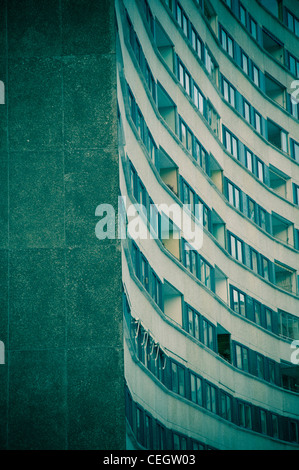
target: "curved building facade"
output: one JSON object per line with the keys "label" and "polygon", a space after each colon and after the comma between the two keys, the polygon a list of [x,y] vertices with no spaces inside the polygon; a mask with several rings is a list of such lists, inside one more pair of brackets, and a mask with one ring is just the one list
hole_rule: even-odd
{"label": "curved building facade", "polygon": [[299,340],[298,287],[299,251],[299,107],[296,100],[299,75],[298,34],[299,3],[293,1],[205,0],[116,0],[117,42],[117,78],[121,207],[128,236],[123,233],[122,254],[127,436],[127,449],[199,450],[204,449],[298,449],[299,443]]}

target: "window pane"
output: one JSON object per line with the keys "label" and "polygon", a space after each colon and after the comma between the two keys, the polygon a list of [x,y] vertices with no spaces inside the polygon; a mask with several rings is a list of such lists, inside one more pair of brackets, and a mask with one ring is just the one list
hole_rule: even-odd
{"label": "window pane", "polygon": [[243,25],[246,26],[246,12],[245,8],[241,5],[240,6],[240,20]]}
{"label": "window pane", "polygon": [[238,239],[237,242],[237,259],[242,262],[243,260],[242,245],[242,244]]}
{"label": "window pane", "polygon": [[202,405],[202,380],[199,378],[198,377],[196,381],[197,385],[197,403],[200,405]]}
{"label": "window pane", "polygon": [[194,335],[193,320],[193,312],[189,307],[188,310],[188,330],[191,335]]}
{"label": "window pane", "polygon": [[247,150],[246,153],[246,165],[249,170],[252,171],[252,154],[251,152]]}
{"label": "window pane", "polygon": [[243,52],[242,54],[242,68],[245,73],[248,74],[248,58]]}
{"label": "window pane", "polygon": [[262,410],[260,411],[261,425],[261,429],[262,433],[267,434],[267,429],[266,412]]}
{"label": "window pane", "polygon": [[244,426],[245,428],[245,411],[244,404],[240,403],[239,404],[238,408],[239,414],[239,422],[240,426]]}
{"label": "window pane", "polygon": [[228,102],[229,100],[229,96],[228,87],[229,89],[228,82],[225,80],[223,80],[223,91],[224,97]]}
{"label": "window pane", "polygon": [[233,290],[233,309],[236,313],[240,313],[239,310],[239,296],[237,291],[235,290]]}
{"label": "window pane", "polygon": [[240,314],[244,316],[246,315],[246,308],[245,301],[245,297],[244,295],[240,293]]}
{"label": "window pane", "polygon": [[174,363],[172,363],[172,390],[176,393],[178,393],[178,378],[177,365]]}
{"label": "window pane", "polygon": [[227,131],[225,131],[225,136],[226,148],[230,154],[231,152],[232,154],[231,141],[231,136],[229,132]]}
{"label": "window pane", "polygon": [[249,370],[248,367],[248,352],[246,348],[243,348],[243,370],[247,371]]}
{"label": "window pane", "polygon": [[181,367],[178,368],[179,374],[178,376],[179,380],[179,394],[182,396],[186,395],[185,394],[185,382],[184,369]]}
{"label": "window pane", "polygon": [[238,345],[236,345],[236,366],[240,369],[242,369],[242,354],[241,347]]}
{"label": "window pane", "polygon": [[232,138],[232,152],[233,156],[237,158],[238,154],[237,144],[237,140],[233,137]]}
{"label": "window pane", "polygon": [[244,102],[244,117],[250,124],[250,105],[246,102]]}
{"label": "window pane", "polygon": [[199,317],[196,313],[194,316],[194,334],[195,338],[199,340],[200,339],[199,332]]}

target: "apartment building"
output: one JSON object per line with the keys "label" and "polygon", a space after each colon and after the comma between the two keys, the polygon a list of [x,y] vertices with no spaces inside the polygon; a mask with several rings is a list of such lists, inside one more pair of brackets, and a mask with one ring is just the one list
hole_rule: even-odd
{"label": "apartment building", "polygon": [[[122,261],[127,437],[127,449],[217,449],[299,449],[299,367],[296,353],[299,339],[298,297],[299,243],[299,108],[296,100],[299,75],[298,37],[299,5],[295,1],[203,0],[116,0],[117,47],[117,86],[120,176],[120,188],[124,206],[140,204],[139,214],[144,236],[132,236],[132,230],[122,242]],[[201,245],[196,247],[166,208],[173,206],[195,226],[201,230]],[[127,210],[126,223],[130,223]]]}

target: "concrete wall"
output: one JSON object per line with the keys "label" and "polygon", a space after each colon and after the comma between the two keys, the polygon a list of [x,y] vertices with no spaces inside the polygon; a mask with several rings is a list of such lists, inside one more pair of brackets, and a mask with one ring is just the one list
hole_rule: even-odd
{"label": "concrete wall", "polygon": [[6,104],[0,106],[0,158],[1,174],[0,298],[1,305],[0,338],[5,344],[5,365],[0,365],[0,449],[123,449],[125,445],[121,282],[121,255],[118,241],[99,241],[95,236],[95,208],[101,203],[117,204],[118,179],[114,4],[109,0],[46,0],[42,3],[36,0],[0,0],[0,78],[6,87]]}

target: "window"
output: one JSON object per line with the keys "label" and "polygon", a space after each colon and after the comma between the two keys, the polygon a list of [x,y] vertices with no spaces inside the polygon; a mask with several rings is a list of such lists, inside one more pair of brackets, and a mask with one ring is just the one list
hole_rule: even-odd
{"label": "window", "polygon": [[244,73],[248,75],[249,71],[249,60],[248,56],[243,52],[245,51],[241,51],[241,67],[244,72]]}
{"label": "window", "polygon": [[179,25],[182,29],[185,35],[188,37],[188,19],[184,11],[180,5],[181,4],[177,3],[177,21]]}
{"label": "window", "polygon": [[247,348],[238,344],[235,344],[236,364],[235,362],[236,367],[247,372],[249,372],[249,362],[248,356],[249,358],[249,352]]}
{"label": "window", "polygon": [[269,379],[270,383],[276,384],[275,371],[275,362],[269,359],[268,361],[269,373]]}
{"label": "window", "polygon": [[245,165],[252,173],[253,169],[253,154],[249,149],[245,148]]}
{"label": "window", "polygon": [[246,119],[248,123],[251,123],[251,107],[249,103],[244,99],[243,104],[243,115],[245,119]]}
{"label": "window", "polygon": [[286,64],[292,74],[298,78],[299,78],[299,60],[298,60],[292,55],[288,52],[287,55],[287,64]]}
{"label": "window", "polygon": [[232,0],[224,0],[224,1],[229,8],[231,9],[232,7]]}
{"label": "window", "polygon": [[260,79],[259,74],[260,72],[258,68],[253,64],[252,68],[252,72],[253,76],[252,77],[253,81],[255,84],[255,85],[259,87],[260,85]]}
{"label": "window", "polygon": [[260,419],[261,431],[263,434],[267,434],[268,433],[267,420],[267,414],[265,410],[260,409]]}
{"label": "window", "polygon": [[203,402],[202,393],[203,393],[202,386],[202,379],[195,375],[191,373],[190,374],[191,394],[191,400],[201,406],[202,406]]}
{"label": "window", "polygon": [[148,263],[144,256],[142,254],[141,256],[141,279],[140,279],[142,283],[147,290],[149,290],[149,268]]}
{"label": "window", "polygon": [[297,36],[299,37],[299,21],[290,11],[286,9],[286,24],[289,29]]}
{"label": "window", "polygon": [[238,158],[238,141],[236,137],[229,131],[225,128],[224,129],[224,143],[225,147],[228,151],[230,153],[236,158]]}
{"label": "window", "polygon": [[186,438],[178,434],[173,432],[173,449],[176,450],[186,450],[187,448],[187,442]]}
{"label": "window", "polygon": [[198,108],[201,113],[202,115],[204,111],[204,97],[200,90],[199,89],[196,84],[194,84],[193,89],[193,101],[196,107],[197,108]]}
{"label": "window", "polygon": [[280,310],[279,312],[280,322],[280,332],[279,330],[280,335],[291,339],[299,339],[299,319],[296,317],[286,312]]}
{"label": "window", "polygon": [[236,208],[239,210],[241,210],[241,191],[235,185],[228,181],[227,185],[228,187],[228,199],[231,204]]}
{"label": "window", "polygon": [[257,39],[257,24],[255,20],[250,16],[249,17],[249,30],[252,36],[256,39]]}
{"label": "window", "polygon": [[129,101],[129,105],[130,113],[131,117],[135,124],[135,101],[133,96],[130,90],[129,89],[128,95]]}
{"label": "window", "polygon": [[182,396],[185,396],[185,372],[184,368],[173,362],[171,364],[171,383],[172,391]]}
{"label": "window", "polygon": [[265,309],[265,313],[266,329],[270,330],[268,331],[273,331],[273,327],[272,310],[270,308],[266,307]]}
{"label": "window", "polygon": [[206,408],[210,411],[214,413],[218,412],[217,411],[216,401],[216,397],[217,389],[213,386],[208,383],[206,383]]}
{"label": "window", "polygon": [[159,307],[160,306],[161,300],[161,282],[153,271],[152,272],[152,281],[151,283],[152,287],[151,294],[153,299],[156,303]]}
{"label": "window", "polygon": [[198,313],[188,306],[187,309],[187,331],[198,340],[200,340],[200,316]]}
{"label": "window", "polygon": [[258,273],[258,254],[255,250],[251,248],[250,250],[250,254],[251,268],[255,273]]}
{"label": "window", "polygon": [[289,429],[290,441],[298,443],[299,442],[298,437],[298,423],[294,421],[290,421],[289,424]]}
{"label": "window", "polygon": [[189,96],[191,96],[191,77],[184,66],[180,60],[179,59],[178,72],[178,77],[181,84]]}
{"label": "window", "polygon": [[260,354],[257,353],[256,355],[257,369],[257,375],[258,377],[263,379],[265,378],[265,374],[264,357]]}
{"label": "window", "polygon": [[262,324],[262,307],[261,303],[255,300],[253,302],[254,320],[257,324],[261,326]]}
{"label": "window", "polygon": [[259,221],[258,223],[261,228],[265,230],[267,230],[267,213],[263,208],[259,206]]}
{"label": "window", "polygon": [[227,53],[233,58],[234,56],[234,42],[232,38],[222,26],[220,26],[220,41],[222,46]]}
{"label": "window", "polygon": [[256,111],[254,111],[254,126],[258,133],[262,134],[262,119],[260,114]]}
{"label": "window", "polygon": [[157,448],[159,450],[165,450],[167,445],[166,442],[166,432],[164,427],[158,423],[156,425],[156,430]]}
{"label": "window", "polygon": [[211,267],[201,256],[200,259],[200,279],[210,290],[211,288]]}
{"label": "window", "polygon": [[258,179],[262,181],[263,183],[264,181],[264,165],[262,161],[258,159],[257,160],[257,175]]}
{"label": "window", "polygon": [[180,139],[185,148],[190,152],[192,151],[192,134],[190,130],[184,122],[180,119],[179,124],[180,122],[179,135]]}
{"label": "window", "polygon": [[294,183],[293,184],[293,192],[294,204],[299,205],[299,186]]}
{"label": "window", "polygon": [[272,430],[272,435],[273,437],[278,439],[279,437],[279,429],[278,416],[274,414],[271,414]]}
{"label": "window", "polygon": [[248,197],[248,215],[249,219],[255,222],[256,222],[256,203],[252,199]]}
{"label": "window", "polygon": [[248,429],[252,429],[252,411],[250,405],[244,404],[246,403],[239,402],[238,405],[238,409],[239,425]]}
{"label": "window", "polygon": [[214,326],[206,320],[204,318],[202,322],[203,328],[203,343],[208,347],[213,350],[214,348]]}
{"label": "window", "polygon": [[261,256],[262,262],[262,275],[266,280],[270,281],[270,261],[266,258],[263,256]]}
{"label": "window", "polygon": [[185,243],[184,248],[185,248],[184,252],[185,258],[184,262],[187,269],[196,276],[197,276],[197,254],[195,250],[187,243]]}
{"label": "window", "polygon": [[246,299],[245,294],[234,288],[231,288],[231,307],[235,312],[244,316],[246,316]]}
{"label": "window", "polygon": [[144,438],[145,442],[145,446],[147,449],[151,449],[152,447],[152,418],[146,414],[145,417],[145,434]]}
{"label": "window", "polygon": [[299,143],[291,139],[291,154],[292,158],[294,158],[298,163],[299,161]]}
{"label": "window", "polygon": [[231,397],[227,394],[223,392],[220,392],[220,413],[223,418],[230,421],[232,420],[232,401]]}
{"label": "window", "polygon": [[222,83],[223,89],[222,88],[223,95],[226,101],[230,103],[234,108],[235,106],[235,95],[236,91],[234,87],[223,77]]}
{"label": "window", "polygon": [[154,164],[156,163],[155,158],[156,150],[156,146],[152,137],[149,131],[148,132],[148,144],[147,146],[149,155],[151,159]]}
{"label": "window", "polygon": [[192,26],[191,35],[191,43],[193,48],[196,52],[199,58],[202,59],[203,48],[203,44],[195,29]]}
{"label": "window", "polygon": [[209,50],[205,46],[205,65],[208,72],[211,76],[214,81],[217,82],[217,67],[218,67]]}
{"label": "window", "polygon": [[240,2],[239,7],[239,17],[242,24],[246,27],[246,18],[247,12],[243,5]]}
{"label": "window", "polygon": [[230,233],[229,236],[229,243],[230,253],[234,258],[243,263],[243,242],[235,236],[234,235]]}
{"label": "window", "polygon": [[159,213],[156,206],[150,198],[150,224],[155,236],[158,236],[159,232]]}
{"label": "window", "polygon": [[208,99],[207,104],[207,119],[209,124],[216,135],[220,134],[219,133],[219,123],[220,119],[218,114],[215,109],[212,105],[210,101]]}

